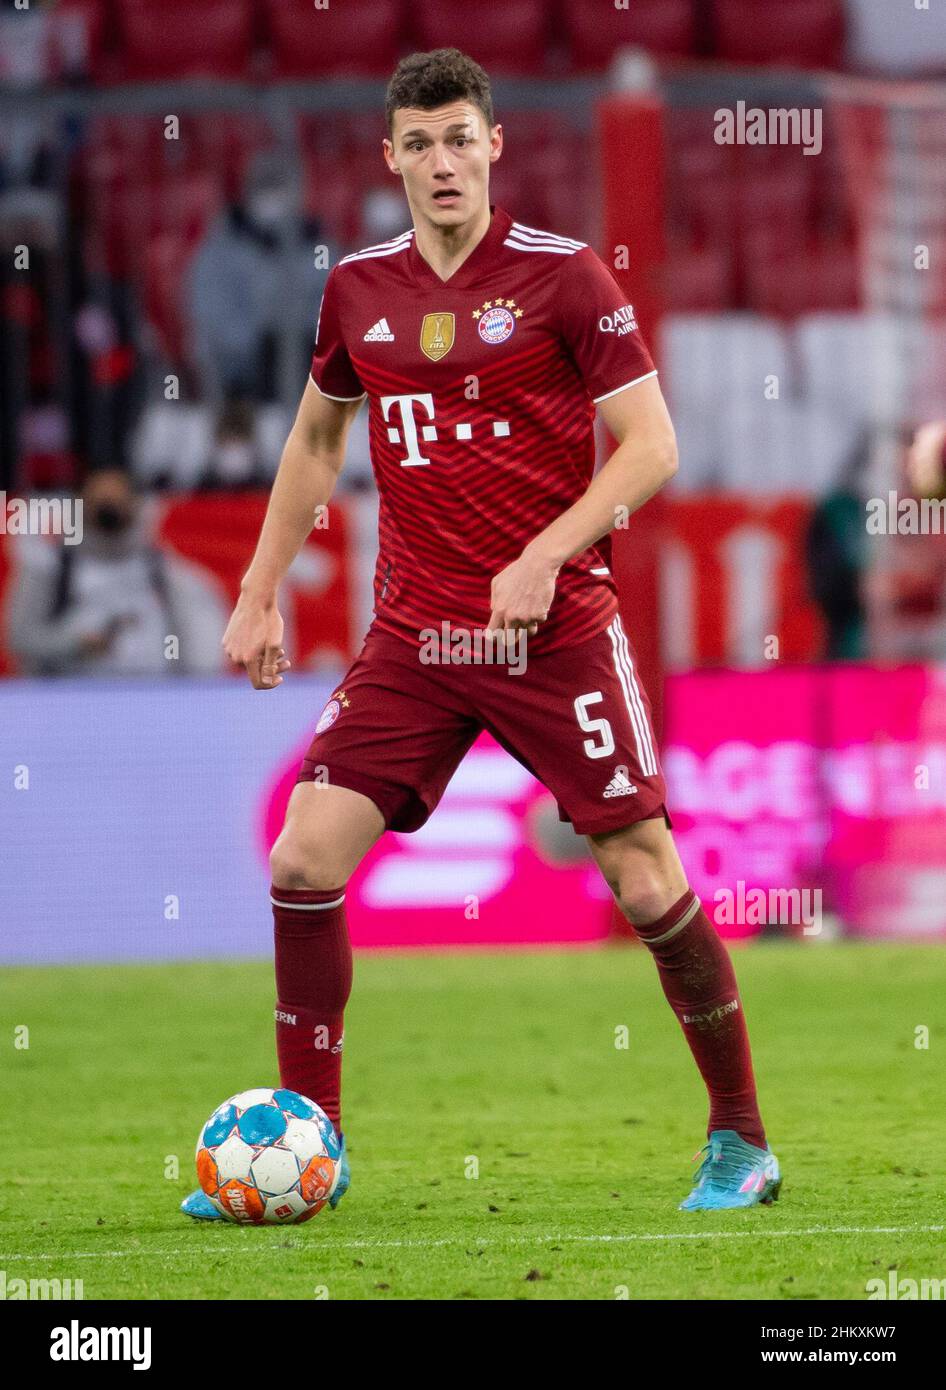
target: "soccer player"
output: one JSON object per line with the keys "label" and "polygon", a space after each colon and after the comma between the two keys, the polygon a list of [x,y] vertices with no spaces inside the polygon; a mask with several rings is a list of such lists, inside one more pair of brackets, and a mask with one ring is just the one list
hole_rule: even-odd
{"label": "soccer player", "polygon": [[[258,690],[276,689],[289,670],[276,591],[340,474],[350,420],[368,396],[371,452],[380,500],[380,548],[375,579],[376,612],[362,650],[321,714],[273,852],[271,897],[275,921],[276,1035],[281,1084],[311,1097],[339,1127],[343,1018],[353,973],[344,902],[346,881],[386,828],[413,832],[431,815],[458,764],[483,728],[543,782],[582,836],[625,915],[650,953],[709,1093],[708,1143],[685,1209],[744,1207],[776,1198],[781,1179],[759,1115],[745,1021],[729,956],[689,885],[673,842],[647,699],[620,616],[610,567],[609,532],[664,485],[677,468],[674,435],[653,365],[620,288],[593,250],[579,241],[522,225],[489,201],[489,175],[504,146],[485,72],[456,49],[410,55],[398,65],[387,90],[384,159],[403,184],[414,227],[391,240],[345,256],[331,272],[322,298],[311,373],[276,476],[262,532],[223,642]],[[618,447],[593,478],[596,405]],[[450,658],[458,632],[470,651],[508,658],[455,665]],[[183,1203],[189,1215],[218,1215],[199,1191]],[[348,1184],[347,1166],[333,1202]]]}

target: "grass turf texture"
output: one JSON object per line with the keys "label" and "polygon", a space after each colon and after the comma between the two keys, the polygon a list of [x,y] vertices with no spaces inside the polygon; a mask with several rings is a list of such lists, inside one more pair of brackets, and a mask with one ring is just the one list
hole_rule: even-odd
{"label": "grass turf texture", "polygon": [[[82,1278],[86,1298],[617,1298],[669,1298],[864,1299],[866,1281],[896,1267],[901,1277],[946,1276],[942,1233],[856,1233],[854,1228],[919,1227],[943,1221],[940,1161],[946,1145],[943,1049],[946,1032],[946,954],[939,947],[771,944],[736,952],[766,1123],[786,1178],[778,1205],[741,1212],[680,1213],[706,1116],[702,1087],[649,959],[638,949],[619,947],[573,953],[394,955],[359,958],[346,1033],[346,1118],[354,1184],[336,1214],[326,1209],[302,1228],[199,1226],[178,1214],[178,1202],[194,1186],[193,1147],[200,1126],[220,1100],[251,1085],[276,1083],[270,1019],[272,967],[266,963],[8,970],[4,990],[5,1181],[0,1210],[0,1266],[9,1278]],[[13,1028],[29,1026],[29,1048],[12,1048]],[[918,1024],[931,1029],[928,1051],[913,1045]],[[614,1046],[621,1025],[629,1030],[628,1048]],[[164,1176],[176,1154],[181,1175]]]}

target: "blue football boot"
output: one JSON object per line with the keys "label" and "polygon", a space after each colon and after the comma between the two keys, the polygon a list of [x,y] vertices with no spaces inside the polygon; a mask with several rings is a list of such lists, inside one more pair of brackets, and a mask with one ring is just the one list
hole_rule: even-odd
{"label": "blue football boot", "polygon": [[200,1187],[183,1199],[180,1209],[183,1213],[197,1220],[206,1221],[222,1221],[226,1219]]}
{"label": "blue football boot", "polygon": [[771,1151],[750,1145],[733,1130],[718,1130],[711,1133],[708,1143],[697,1156],[702,1158],[692,1191],[680,1205],[679,1210],[716,1210],[751,1207],[757,1204],[770,1204],[778,1199],[782,1181],[778,1161]]}
{"label": "blue football boot", "polygon": [[347,1152],[347,1148],[344,1134],[340,1132],[339,1137],[341,1147],[340,1152],[340,1170],[338,1180],[334,1191],[329,1200],[330,1208],[335,1209],[350,1187],[350,1167]]}

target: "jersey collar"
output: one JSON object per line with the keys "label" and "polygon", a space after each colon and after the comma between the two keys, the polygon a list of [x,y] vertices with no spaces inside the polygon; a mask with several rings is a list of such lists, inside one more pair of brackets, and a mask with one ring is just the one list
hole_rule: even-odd
{"label": "jersey collar", "polygon": [[426,288],[432,287],[444,290],[468,287],[491,261],[508,234],[514,220],[505,211],[491,204],[491,220],[486,232],[470,254],[453,275],[446,280],[441,279],[418,252],[415,236],[411,238],[408,253],[408,259],[414,279]]}

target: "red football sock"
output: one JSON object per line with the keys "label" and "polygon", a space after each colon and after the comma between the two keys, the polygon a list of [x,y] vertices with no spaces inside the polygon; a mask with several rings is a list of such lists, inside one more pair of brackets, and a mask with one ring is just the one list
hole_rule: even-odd
{"label": "red football sock", "polygon": [[757,1101],[748,1034],[732,964],[727,951],[692,890],[688,891],[656,922],[634,928],[655,959],[665,996],[677,1015],[690,1048],[709,1093],[710,1107],[708,1130],[733,1129],[748,1143],[765,1149],[766,1141]]}
{"label": "red football sock", "polygon": [[344,907],[344,888],[329,890],[292,890],[271,886],[275,927],[276,1039],[281,1084],[304,1095],[319,1105],[339,1130],[344,1009],[350,994],[352,979],[352,956]]}

